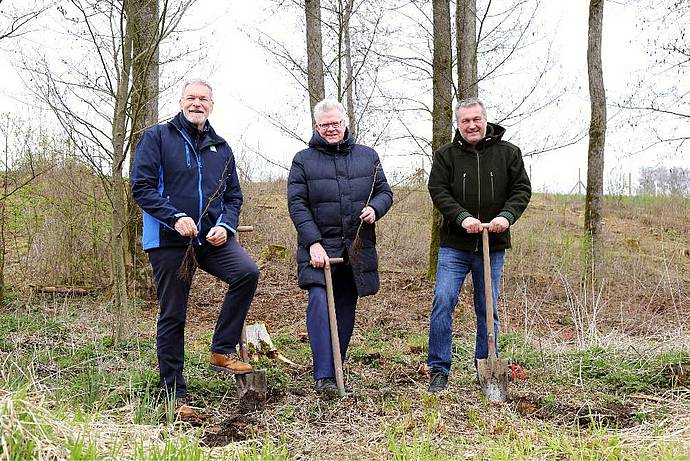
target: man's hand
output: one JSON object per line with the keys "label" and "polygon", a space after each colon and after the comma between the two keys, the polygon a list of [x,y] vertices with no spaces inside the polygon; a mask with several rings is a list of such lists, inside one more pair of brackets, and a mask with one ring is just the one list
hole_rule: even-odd
{"label": "man's hand", "polygon": [[481,221],[473,217],[466,217],[462,222],[462,227],[469,233],[478,233],[482,232],[482,225]]}
{"label": "man's hand", "polygon": [[490,221],[488,228],[488,231],[492,233],[501,233],[508,229],[509,225],[509,221],[505,217],[499,216]]}
{"label": "man's hand", "polygon": [[187,216],[183,216],[176,221],[174,228],[181,236],[186,237],[193,237],[197,236],[198,230],[196,224],[192,218]]}
{"label": "man's hand", "polygon": [[227,242],[228,237],[228,233],[227,229],[222,226],[215,226],[211,228],[206,236],[206,241],[214,246],[219,246]]}
{"label": "man's hand", "polygon": [[317,243],[312,244],[309,249],[311,258],[310,263],[313,267],[318,268],[323,268],[328,257],[327,253],[323,247],[320,242],[315,242]]}
{"label": "man's hand", "polygon": [[363,208],[361,213],[360,218],[364,223],[370,224],[374,223],[376,219],[375,210],[370,206],[365,206],[367,207]]}

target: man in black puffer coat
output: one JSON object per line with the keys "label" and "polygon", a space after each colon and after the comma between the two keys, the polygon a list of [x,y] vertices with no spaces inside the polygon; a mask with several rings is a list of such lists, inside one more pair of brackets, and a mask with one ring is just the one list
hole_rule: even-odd
{"label": "man in black puffer coat", "polygon": [[293,160],[288,179],[288,204],[290,215],[298,234],[297,257],[299,286],[309,291],[307,311],[307,328],[313,356],[313,370],[317,392],[333,397],[336,392],[335,373],[331,348],[323,266],[327,258],[344,257],[347,264],[333,266],[333,284],[341,354],[343,361],[354,328],[356,304],[359,297],[375,294],[379,290],[378,261],[376,250],[375,221],[383,217],[392,205],[392,191],[388,184],[377,153],[371,148],[354,143],[349,134],[342,104],[334,100],[323,100],[314,107],[315,129],[308,148],[297,153]]}
{"label": "man in black puffer coat", "polygon": [[488,123],[484,104],[477,98],[461,100],[456,107],[457,131],[453,142],[441,147],[434,154],[428,185],[432,201],[443,217],[435,287],[430,322],[428,362],[431,373],[429,392],[437,392],[446,388],[451,365],[452,315],[456,305],[460,289],[467,274],[472,271],[475,311],[477,320],[476,329],[475,360],[488,358],[488,346],[484,289],[482,245],[481,241],[482,223],[488,223],[495,338],[499,337],[497,303],[500,279],[504,262],[505,249],[510,248],[510,228],[526,209],[531,196],[531,185],[525,170],[520,149],[514,145],[501,139],[506,130],[497,124]]}

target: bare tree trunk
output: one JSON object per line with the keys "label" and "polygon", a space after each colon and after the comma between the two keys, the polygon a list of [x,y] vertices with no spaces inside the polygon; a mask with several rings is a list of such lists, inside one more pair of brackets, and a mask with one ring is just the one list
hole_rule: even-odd
{"label": "bare tree trunk", "polygon": [[357,121],[355,115],[353,93],[353,85],[354,85],[351,47],[350,24],[350,20],[352,13],[354,0],[346,0],[343,10],[343,49],[345,61],[345,69],[346,73],[345,84],[345,94],[347,114],[348,115],[350,136],[356,140],[356,133]]}
{"label": "bare tree trunk", "polygon": [[585,203],[585,238],[590,246],[587,252],[588,265],[592,270],[593,287],[597,290],[604,276],[604,263],[602,235],[604,155],[606,124],[606,101],[601,56],[601,50],[604,0],[590,0],[587,58],[591,107],[591,120],[589,132],[588,166],[587,175],[587,189]]}
{"label": "bare tree trunk", "polygon": [[[133,158],[136,146],[146,128],[155,125],[158,121],[159,67],[159,47],[160,37],[158,0],[131,0],[131,12],[128,17],[132,32],[132,52],[131,133],[129,145],[130,165]],[[145,296],[153,294],[153,287],[149,264],[141,246],[142,219],[141,210],[134,202],[129,188],[126,188],[128,216],[126,241],[128,246],[127,271],[128,279],[131,285],[130,296]]]}
{"label": "bare tree trunk", "polygon": [[458,99],[463,99],[471,97],[478,97],[477,54],[476,19],[476,0],[457,0],[456,13],[456,42],[458,61]]}
{"label": "bare tree trunk", "polygon": [[352,41],[350,38],[350,19],[352,16],[352,9],[354,0],[345,0],[345,4],[343,8],[343,52],[345,59],[345,103],[347,110],[347,118],[350,119],[350,136],[356,140],[358,122],[355,118],[355,103],[353,95],[353,87],[354,83],[352,64]]}
{"label": "bare tree trunk", "polygon": [[7,117],[7,131],[3,130],[5,139],[4,166],[3,179],[3,198],[0,202],[0,306],[4,307],[5,303],[5,276],[4,278],[6,244],[5,233],[7,220],[5,203],[8,195],[9,183],[9,139],[9,117]]}
{"label": "bare tree trunk", "polygon": [[307,66],[307,74],[310,109],[313,119],[313,108],[316,103],[325,98],[325,92],[322,45],[321,22],[321,11],[320,0],[305,0],[306,30]]}
{"label": "bare tree trunk", "polygon": [[[450,9],[448,0],[433,0],[433,46],[434,50],[433,63],[433,102],[432,125],[432,150],[435,151],[449,141],[452,131],[452,48],[450,18]],[[442,217],[435,207],[432,214],[431,240],[427,275],[429,279],[434,279],[438,258],[438,251],[440,243],[440,227]]]}
{"label": "bare tree trunk", "polygon": [[[126,273],[125,255],[127,247],[125,238],[127,224],[126,191],[123,173],[125,162],[125,149],[130,76],[132,61],[132,30],[131,23],[127,23],[122,40],[122,58],[119,67],[112,127],[113,161],[111,183],[112,217],[111,242],[111,257],[113,273],[113,302],[115,311],[114,338],[117,343],[124,337],[128,312],[127,271]],[[125,10],[127,3],[125,3],[122,13],[124,23]]]}

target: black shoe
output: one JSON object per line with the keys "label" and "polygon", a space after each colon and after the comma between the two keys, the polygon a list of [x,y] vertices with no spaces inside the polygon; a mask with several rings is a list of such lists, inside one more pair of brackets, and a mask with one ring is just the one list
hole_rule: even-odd
{"label": "black shoe", "polygon": [[325,398],[330,399],[334,398],[338,395],[337,388],[335,378],[330,377],[316,380],[315,386],[315,390],[317,394],[319,394]]}
{"label": "black shoe", "polygon": [[448,374],[441,371],[432,371],[431,375],[430,382],[428,389],[428,392],[432,393],[436,393],[444,390],[447,388],[448,380]]}

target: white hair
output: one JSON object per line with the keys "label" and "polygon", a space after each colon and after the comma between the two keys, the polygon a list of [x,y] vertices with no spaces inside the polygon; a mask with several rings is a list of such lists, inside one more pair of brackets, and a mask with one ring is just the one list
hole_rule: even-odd
{"label": "white hair", "polygon": [[460,108],[478,105],[480,106],[485,119],[485,120],[489,120],[488,119],[486,108],[484,102],[478,98],[473,97],[467,98],[461,100],[456,103],[455,110],[456,119],[458,119],[458,112]]}
{"label": "white hair", "polygon": [[344,106],[338,101],[334,99],[324,99],[316,104],[313,109],[314,119],[315,123],[319,123],[322,114],[334,110],[338,110],[342,116],[344,121],[346,118],[346,112]]}
{"label": "white hair", "polygon": [[186,88],[191,85],[201,85],[207,87],[209,91],[209,95],[211,100],[213,99],[213,90],[210,84],[206,81],[202,79],[196,78],[194,79],[190,79],[185,81],[182,87],[181,94],[181,98],[184,98]]}

